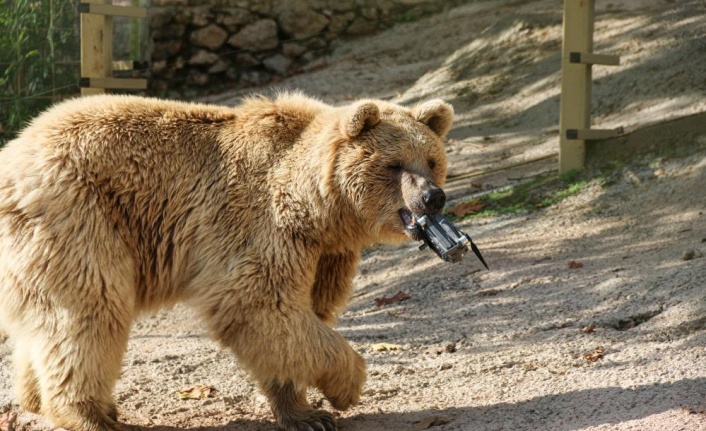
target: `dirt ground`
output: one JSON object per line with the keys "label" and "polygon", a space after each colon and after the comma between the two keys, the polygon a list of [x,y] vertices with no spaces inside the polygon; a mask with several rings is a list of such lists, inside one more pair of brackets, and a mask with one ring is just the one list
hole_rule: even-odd
{"label": "dirt ground", "polygon": [[[412,243],[396,247],[377,247],[366,251],[355,282],[356,291],[337,328],[368,361],[369,378],[360,405],[338,415],[341,431],[519,430],[706,430],[706,149],[706,133],[674,136],[689,149],[667,155],[648,154],[595,176],[579,193],[545,209],[460,223],[482,249],[491,271],[484,271],[474,257],[450,266]],[[300,89],[335,105],[363,97],[379,97],[406,104],[438,96],[454,104],[458,118],[448,145],[451,198],[458,200],[472,193],[496,189],[556,169],[562,1],[477,1],[419,21],[403,24],[376,36],[342,43],[323,65],[278,84],[275,89]],[[231,431],[276,430],[265,400],[229,353],[208,339],[189,310],[181,307],[144,319],[135,324],[115,395],[124,423],[165,431],[196,429]],[[597,128],[625,127],[628,131],[706,110],[706,5],[703,1],[637,0],[628,2],[597,1],[595,52],[621,54],[621,67],[595,67],[593,120]],[[11,398],[10,346],[0,340],[0,429],[43,430],[51,427],[41,417],[21,412]],[[181,400],[176,392],[198,384],[215,388],[210,398]],[[461,179],[466,174],[544,158],[519,168]],[[374,299],[393,296],[401,290],[411,298],[378,308]],[[208,97],[209,102],[234,104],[242,92]],[[331,409],[318,392],[310,393],[312,403]]]}

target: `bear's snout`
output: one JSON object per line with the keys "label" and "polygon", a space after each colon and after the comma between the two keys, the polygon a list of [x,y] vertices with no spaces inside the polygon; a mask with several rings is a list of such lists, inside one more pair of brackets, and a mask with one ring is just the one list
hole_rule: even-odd
{"label": "bear's snout", "polygon": [[443,190],[431,179],[424,175],[408,171],[403,173],[402,182],[402,193],[405,204],[414,214],[428,214],[440,212],[443,209],[446,202],[446,196]]}
{"label": "bear's snout", "polygon": [[445,194],[443,190],[439,188],[432,188],[425,191],[422,198],[424,205],[428,211],[432,213],[439,212],[442,210],[445,204],[446,198]]}

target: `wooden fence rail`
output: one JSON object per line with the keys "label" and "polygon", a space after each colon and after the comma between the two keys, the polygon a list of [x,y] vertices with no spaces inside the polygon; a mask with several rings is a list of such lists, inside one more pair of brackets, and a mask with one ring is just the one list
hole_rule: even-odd
{"label": "wooden fence rail", "polygon": [[136,18],[147,18],[147,9],[143,7],[121,6],[112,5],[105,0],[85,0],[78,5],[81,16],[81,78],[79,82],[82,95],[87,95],[104,93],[108,89],[147,89],[147,83],[146,79],[132,78],[113,78],[113,16],[120,16]]}

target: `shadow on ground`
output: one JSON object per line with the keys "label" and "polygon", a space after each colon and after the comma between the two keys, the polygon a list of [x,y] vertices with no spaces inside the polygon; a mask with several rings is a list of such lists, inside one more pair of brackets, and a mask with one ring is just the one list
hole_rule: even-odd
{"label": "shadow on ground", "polygon": [[[413,429],[415,422],[435,416],[448,421],[446,425],[433,429],[472,429],[477,431],[510,429],[515,430],[538,430],[568,431],[607,424],[615,424],[648,417],[677,409],[683,410],[684,414],[704,417],[706,413],[706,379],[701,378],[666,384],[639,386],[632,388],[608,387],[541,396],[517,403],[501,403],[487,406],[450,408],[441,410],[425,410],[406,413],[386,413],[360,414],[338,420],[340,431],[395,429]],[[249,431],[254,430],[273,431],[277,429],[274,424],[261,421],[237,419],[221,426],[184,428],[164,426],[134,427],[135,430],[154,431]]]}

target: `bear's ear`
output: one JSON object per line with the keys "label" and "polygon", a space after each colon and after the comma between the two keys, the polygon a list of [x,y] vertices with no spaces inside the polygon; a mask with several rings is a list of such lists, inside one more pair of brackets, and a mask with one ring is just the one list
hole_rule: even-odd
{"label": "bear's ear", "polygon": [[412,108],[412,114],[415,119],[425,124],[436,134],[440,137],[444,137],[450,129],[453,122],[454,111],[451,105],[439,99],[434,99],[418,105]]}
{"label": "bear's ear", "polygon": [[364,131],[372,128],[380,122],[380,112],[378,107],[373,103],[367,101],[356,106],[351,114],[345,119],[343,124],[344,132],[349,138],[354,138]]}

